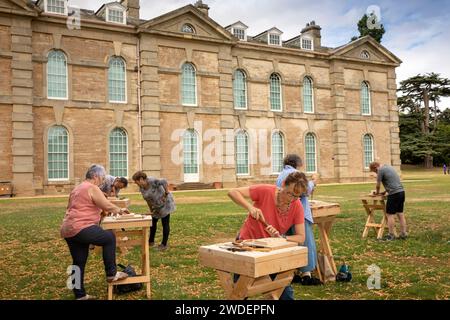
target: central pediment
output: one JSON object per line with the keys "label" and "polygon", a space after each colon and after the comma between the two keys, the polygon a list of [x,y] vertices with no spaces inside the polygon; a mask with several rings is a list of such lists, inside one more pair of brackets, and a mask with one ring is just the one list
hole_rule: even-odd
{"label": "central pediment", "polygon": [[198,9],[191,5],[186,6],[145,22],[139,26],[139,31],[156,31],[166,33],[183,35],[187,35],[193,38],[197,37],[202,38],[208,38],[221,41],[235,41],[235,38],[225,29]]}

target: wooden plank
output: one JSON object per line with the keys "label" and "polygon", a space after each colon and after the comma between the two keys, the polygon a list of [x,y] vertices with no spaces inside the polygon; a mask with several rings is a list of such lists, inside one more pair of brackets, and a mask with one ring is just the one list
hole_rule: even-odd
{"label": "wooden plank", "polygon": [[282,272],[284,271],[296,269],[307,265],[308,261],[308,255],[306,251],[298,255],[287,256],[276,259],[278,260],[260,262],[255,265],[255,271],[254,276],[259,277],[264,275]]}
{"label": "wooden plank", "polygon": [[231,296],[233,289],[234,286],[233,277],[231,273],[225,272],[220,270],[216,270],[216,274],[217,273],[222,286],[226,293],[227,297]]}
{"label": "wooden plank", "polygon": [[232,252],[220,247],[229,245],[231,243],[220,243],[222,244],[217,244],[199,247],[199,254],[204,255],[212,254],[218,257],[224,257],[241,262],[249,262],[253,263],[274,260],[278,259],[285,256],[290,256],[298,254],[301,254],[301,252],[307,252],[307,248],[302,246],[294,245],[293,247],[278,249],[280,250],[273,250],[269,252],[247,251],[243,252]]}
{"label": "wooden plank", "polygon": [[263,239],[249,240],[245,240],[241,243],[244,245],[255,246],[260,246],[266,248],[275,249],[279,249],[293,247],[297,246],[298,244],[294,242],[287,241],[286,239],[282,238],[261,238]]}
{"label": "wooden plank", "polygon": [[130,284],[139,283],[143,283],[151,281],[149,276],[139,275],[141,276],[129,277],[128,278],[121,280],[111,283],[108,284],[115,285]]}
{"label": "wooden plank", "polygon": [[127,198],[123,199],[119,199],[112,197],[108,197],[108,200],[112,203],[120,208],[128,208],[128,207],[130,204],[130,200]]}
{"label": "wooden plank", "polygon": [[148,243],[149,235],[149,228],[143,228],[143,243],[142,250],[143,248],[143,253],[145,256],[144,261],[145,259],[145,269],[143,272],[144,275],[148,277],[148,281],[146,283],[146,290],[147,298],[151,300],[151,290],[150,269],[150,258],[149,241]]}
{"label": "wooden plank", "polygon": [[283,271],[300,267],[307,264],[307,248],[299,246],[277,250],[269,252],[232,252],[213,246],[208,246],[199,248],[200,263],[205,266],[224,271],[255,277],[263,276],[267,274],[276,273]]}
{"label": "wooden plank", "polygon": [[279,289],[283,289],[287,286],[292,282],[292,277],[288,278],[283,278],[278,280],[276,279],[269,282],[251,286],[248,290],[248,291],[247,295],[250,297],[258,294],[262,294],[274,291]]}
{"label": "wooden plank", "polygon": [[106,230],[122,229],[141,228],[145,227],[149,227],[152,225],[152,221],[151,216],[147,216],[143,219],[135,220],[118,221],[114,221],[110,219],[107,219],[110,217],[106,217],[101,224],[102,228]]}
{"label": "wooden plank", "polygon": [[248,296],[248,288],[252,285],[255,280],[254,278],[245,276],[246,275],[241,275],[238,280],[235,284],[231,294],[229,297],[230,300],[242,300]]}

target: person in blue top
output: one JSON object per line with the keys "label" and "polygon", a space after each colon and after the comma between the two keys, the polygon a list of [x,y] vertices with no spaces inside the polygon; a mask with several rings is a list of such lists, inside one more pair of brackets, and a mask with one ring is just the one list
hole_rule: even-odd
{"label": "person in blue top", "polygon": [[[317,285],[322,284],[319,279],[312,277],[311,273],[316,267],[317,254],[315,240],[313,230],[313,219],[310,205],[308,200],[308,196],[311,195],[315,187],[315,181],[308,181],[307,192],[302,194],[300,198],[304,210],[305,226],[305,240],[304,244],[308,249],[308,263],[305,267],[299,268],[300,275],[295,274],[293,281],[301,283],[303,285]],[[275,184],[280,188],[281,188],[285,179],[290,173],[294,172],[303,165],[301,158],[295,154],[289,154],[284,158],[283,165],[283,169],[280,173]],[[292,228],[285,234],[294,234]]]}

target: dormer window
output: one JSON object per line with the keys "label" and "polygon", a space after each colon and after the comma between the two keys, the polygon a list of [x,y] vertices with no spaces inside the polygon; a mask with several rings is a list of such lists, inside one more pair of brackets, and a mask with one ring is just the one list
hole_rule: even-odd
{"label": "dormer window", "polygon": [[67,0],[45,0],[44,2],[45,8],[45,12],[50,13],[65,15],[67,15]]}
{"label": "dormer window", "polygon": [[245,30],[240,28],[233,28],[233,35],[239,39],[240,40],[245,40]]}
{"label": "dormer window", "polygon": [[239,39],[241,41],[247,41],[247,33],[246,31],[248,28],[249,27],[240,21],[238,21],[224,28],[228,31],[235,37]]}
{"label": "dormer window", "polygon": [[188,24],[184,24],[182,27],[181,31],[184,33],[190,33],[194,34],[195,32],[195,30],[192,25]]}
{"label": "dormer window", "polygon": [[301,38],[301,48],[305,50],[313,50],[313,44],[312,39],[308,38]]}
{"label": "dormer window", "polygon": [[110,8],[107,7],[107,22],[111,22],[116,23],[125,24],[125,15],[123,10],[122,9]]}
{"label": "dormer window", "polygon": [[102,5],[101,8],[94,14],[97,16],[103,19],[107,22],[112,23],[119,24],[123,24],[123,25],[127,24],[127,18],[126,7],[125,7],[121,4],[117,2],[113,2]]}
{"label": "dormer window", "polygon": [[269,44],[272,45],[280,45],[280,35],[276,34],[269,34]]}
{"label": "dormer window", "polygon": [[370,58],[370,55],[368,51],[367,50],[363,50],[360,55],[361,58],[367,60],[371,59]]}

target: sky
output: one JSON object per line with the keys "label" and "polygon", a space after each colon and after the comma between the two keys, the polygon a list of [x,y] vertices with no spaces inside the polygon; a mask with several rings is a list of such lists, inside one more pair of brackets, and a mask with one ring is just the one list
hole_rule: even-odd
{"label": "sky", "polygon": [[[282,39],[286,40],[296,36],[307,23],[313,20],[322,28],[322,45],[329,47],[337,47],[349,42],[352,36],[360,35],[357,29],[357,22],[371,5],[378,7],[382,22],[386,30],[381,43],[403,61],[402,65],[396,70],[398,83],[414,75],[432,72],[438,73],[445,77],[450,78],[450,37],[447,33],[450,29],[450,0],[396,0],[346,0],[214,0],[204,0],[210,7],[209,16],[222,26],[227,26],[239,20],[249,26],[248,35],[256,35],[274,26],[283,31]],[[151,19],[188,4],[192,4],[197,0],[140,0],[141,7],[140,11],[141,19]],[[69,0],[69,5],[75,5],[85,9],[97,10],[102,4],[113,0]],[[439,105],[441,109],[450,108],[450,98],[443,100]]]}

